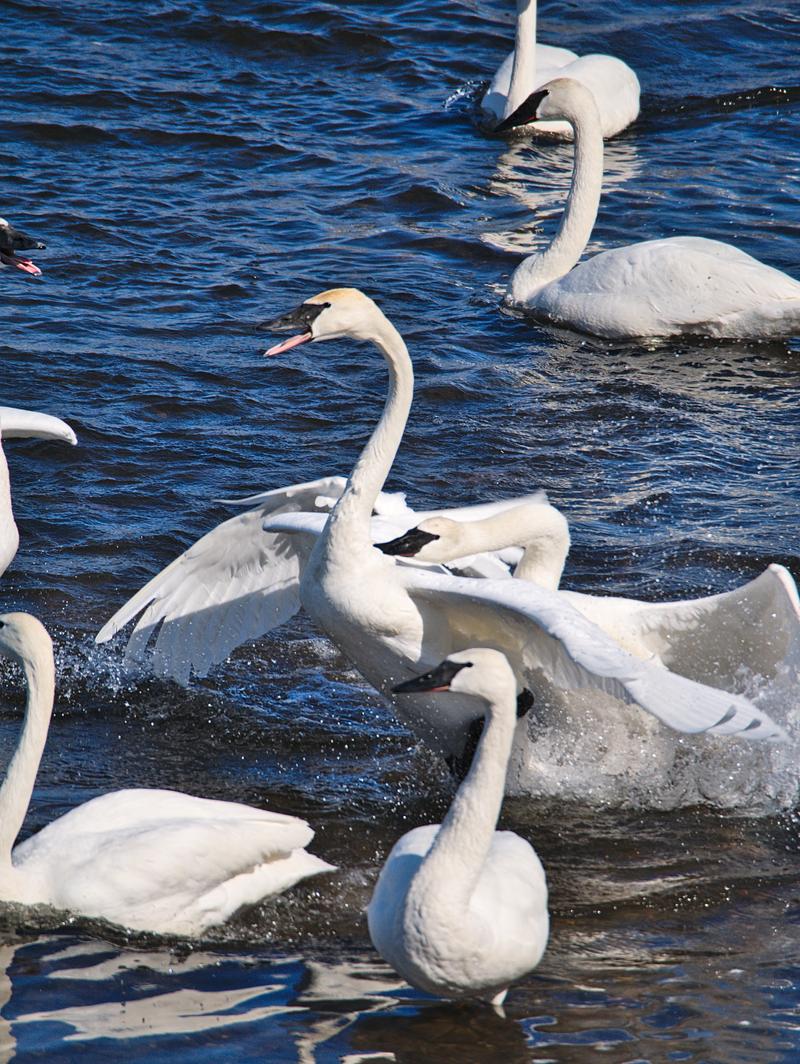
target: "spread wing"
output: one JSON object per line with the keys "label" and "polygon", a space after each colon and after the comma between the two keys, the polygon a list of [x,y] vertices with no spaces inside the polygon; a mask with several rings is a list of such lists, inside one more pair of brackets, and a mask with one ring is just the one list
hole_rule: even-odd
{"label": "spread wing", "polygon": [[126,649],[126,661],[142,664],[147,657],[154,673],[186,684],[191,674],[206,675],[212,666],[226,659],[235,647],[259,637],[292,617],[299,610],[299,576],[308,552],[308,541],[302,537],[263,533],[262,525],[269,516],[295,511],[313,511],[319,498],[338,497],[346,481],[340,477],[328,477],[240,500],[243,505],[258,499],[257,505],[225,521],[196,542],[158,574],[113,615],[97,635],[96,642],[105,642],[141,613]]}
{"label": "spread wing", "polygon": [[540,669],[560,688],[597,688],[624,702],[636,704],[678,731],[739,734],[752,739],[787,739],[784,730],[747,699],[676,674],[657,663],[636,658],[575,609],[560,592],[549,591],[527,581],[469,580],[405,567],[402,578],[412,599],[444,612],[457,650],[481,644],[503,650],[522,673]]}
{"label": "spread wing", "polygon": [[[125,654],[128,664],[148,664],[154,674],[186,684],[192,674],[203,676],[245,642],[255,640],[286,621],[299,610],[299,579],[316,535],[322,530],[330,509],[344,490],[346,478],[332,476],[225,502],[250,507],[206,534],[153,578],[112,616],[95,638],[98,643],[106,642],[138,615],[138,621],[128,641]],[[403,493],[380,493],[375,509],[386,516],[373,518],[375,541],[393,539],[429,516],[441,514],[459,519],[483,517],[518,504],[519,498],[466,507],[417,513],[408,507]],[[503,563],[487,560],[483,563],[495,576],[503,573]],[[522,498],[540,501],[545,493],[539,492]]]}
{"label": "spread wing", "polygon": [[800,602],[794,581],[785,566],[773,564],[753,580],[731,591],[693,600],[657,603],[563,592],[568,601],[626,648],[640,655],[656,655],[669,668],[692,678],[713,676],[730,680],[744,668],[752,675],[771,676],[781,664],[789,659],[794,647],[800,652]]}

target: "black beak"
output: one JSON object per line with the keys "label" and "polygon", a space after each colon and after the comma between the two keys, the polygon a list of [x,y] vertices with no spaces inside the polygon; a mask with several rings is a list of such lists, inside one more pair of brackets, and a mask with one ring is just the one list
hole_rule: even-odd
{"label": "black beak", "polygon": [[411,557],[415,555],[427,544],[441,538],[437,535],[423,531],[417,527],[392,540],[374,545],[385,554],[392,556],[398,556]]}
{"label": "black beak", "polygon": [[310,333],[313,322],[324,309],[330,307],[330,303],[303,303],[291,311],[271,321],[261,323],[258,327],[267,331],[277,332],[298,330]]}
{"label": "black beak", "polygon": [[495,128],[495,132],[505,132],[536,120],[538,107],[548,94],[548,90],[542,89],[534,92],[510,115],[498,124]]}
{"label": "black beak", "polygon": [[453,679],[460,670],[466,667],[471,667],[472,662],[456,662],[446,659],[427,673],[397,685],[392,689],[393,693],[409,693],[429,691],[443,691],[448,690]]}

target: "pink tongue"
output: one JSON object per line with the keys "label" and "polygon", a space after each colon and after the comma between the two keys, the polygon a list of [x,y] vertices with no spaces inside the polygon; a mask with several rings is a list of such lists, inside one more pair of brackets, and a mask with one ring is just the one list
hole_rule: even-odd
{"label": "pink tongue", "polygon": [[31,260],[22,258],[14,257],[13,261],[15,266],[25,272],[34,276],[41,276],[42,271]]}
{"label": "pink tongue", "polygon": [[307,332],[293,336],[269,349],[265,352],[265,356],[271,356],[279,354],[291,349],[311,339],[311,334]]}

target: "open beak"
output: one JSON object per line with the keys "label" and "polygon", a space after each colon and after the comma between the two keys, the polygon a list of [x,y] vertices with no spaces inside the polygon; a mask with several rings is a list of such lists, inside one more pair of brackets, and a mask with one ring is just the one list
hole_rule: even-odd
{"label": "open beak", "polygon": [[424,674],[401,683],[392,688],[393,693],[439,692],[449,690],[452,681],[458,672],[472,663],[465,662],[461,663],[446,659],[438,665]]}
{"label": "open beak", "polygon": [[412,528],[404,534],[389,541],[373,544],[385,554],[390,556],[413,557],[427,544],[440,538],[438,535],[426,532],[418,528]]}
{"label": "open beak", "polygon": [[278,332],[300,330],[294,335],[270,348],[265,352],[265,356],[277,355],[314,339],[312,327],[315,320],[323,310],[331,305],[327,303],[312,303],[308,302],[301,304],[290,312],[262,325],[265,330]]}
{"label": "open beak", "polygon": [[[13,252],[6,249],[0,248],[0,261],[6,266],[12,266],[21,270],[33,276],[41,276],[42,270],[29,259],[16,256]],[[44,248],[45,244],[38,244],[37,247]]]}
{"label": "open beak", "polygon": [[16,251],[39,250],[45,249],[46,245],[8,224],[5,224],[0,232],[0,261],[3,265],[14,267],[33,276],[40,276],[42,271],[29,259],[15,255]]}

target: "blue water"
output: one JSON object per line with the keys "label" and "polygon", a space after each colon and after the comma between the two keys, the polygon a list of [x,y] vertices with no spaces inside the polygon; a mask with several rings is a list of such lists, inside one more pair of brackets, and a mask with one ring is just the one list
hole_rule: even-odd
{"label": "blue water", "polygon": [[[0,1059],[338,1061],[352,1054],[393,1053],[397,1061],[719,1062],[797,1060],[800,1012],[795,774],[754,760],[744,811],[725,813],[716,801],[659,812],[649,805],[507,802],[503,822],[534,842],[549,872],[553,915],[552,943],[540,968],[510,993],[504,1019],[485,1009],[442,1004],[402,985],[371,951],[362,912],[383,856],[403,830],[443,815],[453,790],[443,767],[402,728],[332,647],[301,618],[187,689],[123,675],[120,647],[93,648],[92,635],[130,592],[230,511],[212,501],[349,469],[380,410],[386,382],[371,350],[342,342],[301,349],[265,364],[259,324],[331,284],[357,285],[376,297],[409,342],[418,380],[414,411],[390,483],[420,505],[511,495],[543,486],[570,518],[574,540],[565,579],[574,588],[664,599],[729,589],[778,560],[798,575],[800,343],[614,345],[530,323],[500,309],[503,288],[522,251],[541,246],[553,232],[571,170],[570,147],[507,142],[477,130],[470,100],[509,48],[514,25],[508,0],[239,3],[9,0],[2,8],[2,214],[49,245],[36,256],[42,280],[2,270],[5,326],[0,351],[0,402],[62,415],[79,433],[79,449],[15,440],[8,447],[22,547],[1,588],[3,608],[30,608],[56,637],[60,699],[24,834],[99,792],[127,785],[173,787],[302,814],[318,828],[314,848],[342,869],[243,915],[195,949],[43,914],[0,911]],[[680,232],[718,237],[800,277],[800,17],[794,2],[541,3],[540,38],[581,51],[608,50],[634,65],[643,86],[642,117],[607,149],[607,186],[590,249]],[[21,696],[12,671],[0,669],[0,762],[14,748]],[[780,798],[765,816],[760,793]]]}

